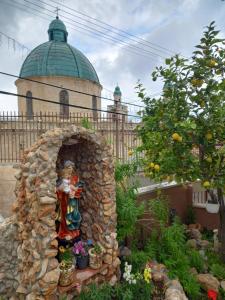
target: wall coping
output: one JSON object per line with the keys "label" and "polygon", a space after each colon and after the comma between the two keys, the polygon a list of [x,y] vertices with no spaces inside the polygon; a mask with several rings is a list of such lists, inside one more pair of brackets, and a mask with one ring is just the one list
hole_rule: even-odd
{"label": "wall coping", "polygon": [[138,195],[142,195],[150,192],[153,192],[159,189],[165,189],[181,185],[182,184],[180,184],[175,181],[171,181],[173,182],[166,182],[154,184],[148,186],[137,188],[137,193]]}

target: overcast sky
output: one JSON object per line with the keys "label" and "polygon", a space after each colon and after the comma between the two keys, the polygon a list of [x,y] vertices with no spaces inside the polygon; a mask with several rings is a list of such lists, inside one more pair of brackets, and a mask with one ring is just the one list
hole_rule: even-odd
{"label": "overcast sky", "polygon": [[[162,65],[165,57],[170,57],[172,51],[189,58],[195,46],[199,41],[205,26],[215,19],[217,27],[221,32],[221,36],[225,38],[225,1],[217,0],[88,0],[0,0],[0,31],[13,38],[28,48],[31,49],[48,40],[47,32],[49,23],[55,16],[54,9],[57,5],[55,1],[60,3],[59,17],[64,21],[69,33],[68,42],[86,55],[93,65],[104,88],[103,96],[112,97],[112,92],[117,82],[121,88],[124,101],[133,102],[137,100],[134,88],[139,78],[150,94],[161,92],[161,84],[152,82],[151,73],[157,65]],[[22,64],[28,52],[15,45],[0,33],[0,71],[6,72],[18,75]],[[95,21],[90,18],[88,23],[81,19],[85,17],[65,7],[65,6],[102,21],[142,39],[138,44],[133,36],[126,36],[124,32],[120,32],[120,36],[116,34],[116,30],[98,22],[101,27],[94,26]],[[0,95],[0,111],[17,111],[17,99]],[[0,89],[15,92],[16,90],[13,79],[0,75]],[[102,31],[105,35],[103,39],[99,39]],[[134,113],[134,108],[130,107],[129,112]],[[87,29],[93,30],[95,34],[86,31]],[[85,26],[86,30],[79,28]],[[105,108],[106,101],[102,104]],[[31,5],[36,3],[38,6]]]}

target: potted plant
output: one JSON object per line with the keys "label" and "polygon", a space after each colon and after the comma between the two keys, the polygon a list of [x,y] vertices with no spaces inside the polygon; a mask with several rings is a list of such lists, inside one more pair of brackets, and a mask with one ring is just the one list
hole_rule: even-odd
{"label": "potted plant", "polygon": [[66,246],[67,247],[61,246],[60,245],[58,254],[59,262],[65,261],[63,262],[71,262],[71,260],[74,264],[75,267],[76,265],[76,258],[73,254],[72,247]]}
{"label": "potted plant", "polygon": [[73,281],[73,276],[74,268],[75,268],[72,260],[65,260],[67,261],[62,260],[59,265],[60,272],[59,283],[60,286],[69,286]]}
{"label": "potted plant", "polygon": [[80,242],[76,242],[73,247],[73,252],[76,257],[76,260],[77,266],[79,269],[83,269],[87,267],[89,262],[88,247],[87,243],[86,243],[82,241],[78,241]]}
{"label": "potted plant", "polygon": [[98,269],[101,268],[102,264],[102,258],[103,250],[102,246],[97,243],[96,243],[93,248],[89,249],[89,263],[90,267],[94,269]]}

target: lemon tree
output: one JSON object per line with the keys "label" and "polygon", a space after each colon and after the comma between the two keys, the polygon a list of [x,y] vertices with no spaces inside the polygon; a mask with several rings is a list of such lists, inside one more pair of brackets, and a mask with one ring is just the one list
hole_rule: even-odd
{"label": "lemon tree", "polygon": [[145,153],[144,163],[146,175],[158,181],[167,180],[174,180],[184,183],[201,180],[202,184],[209,192],[214,202],[220,203],[221,236],[225,258],[225,205],[223,199],[225,192],[225,57],[224,40],[219,38],[219,31],[215,30],[215,25],[213,21],[205,31],[199,45],[197,45],[191,59],[186,59],[177,55],[166,60],[164,66],[157,67],[152,74],[153,81],[161,80],[164,85],[161,98],[152,98],[147,96],[142,84],[138,84],[138,94],[146,106],[142,114],[142,122],[138,129],[139,134],[142,139],[142,145],[139,149]]}

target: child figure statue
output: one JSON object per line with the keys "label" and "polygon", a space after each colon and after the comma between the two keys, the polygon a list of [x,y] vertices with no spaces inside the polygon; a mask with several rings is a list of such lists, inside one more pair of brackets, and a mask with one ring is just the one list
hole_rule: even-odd
{"label": "child figure statue", "polygon": [[69,161],[65,161],[64,166],[57,182],[57,197],[59,201],[58,214],[57,221],[58,219],[59,223],[58,237],[59,239],[72,240],[80,235],[80,229],[79,231],[81,220],[81,215],[79,211],[79,200],[81,196],[83,189],[83,182],[79,180],[79,178],[76,173],[74,163],[68,160]]}

